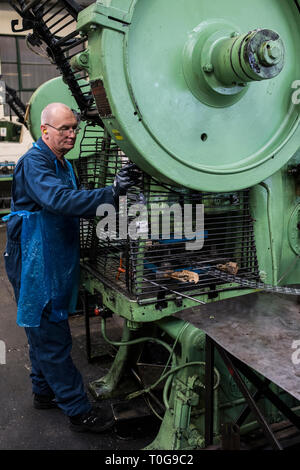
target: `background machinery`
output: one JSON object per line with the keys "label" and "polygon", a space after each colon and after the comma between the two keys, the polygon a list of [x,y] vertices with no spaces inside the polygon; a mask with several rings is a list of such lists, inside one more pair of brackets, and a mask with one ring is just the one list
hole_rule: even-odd
{"label": "background machinery", "polygon": [[[101,0],[83,9],[71,0],[50,2],[17,0],[11,3],[23,19],[22,30],[31,30],[28,39],[36,50],[43,46],[63,76],[45,84],[34,93],[28,113],[28,126],[34,138],[39,137],[37,124],[41,109],[50,101],[64,101],[80,114],[82,132],[72,157],[82,185],[89,189],[112,184],[115,173],[130,160],[141,169],[141,184],[120,201],[115,225],[108,224],[105,212],[95,219],[81,221],[82,282],[86,310],[96,304],[101,315],[102,331],[106,339],[105,318],[113,313],[124,318],[122,341],[112,343],[119,349],[108,375],[90,384],[90,390],[99,400],[124,394],[133,401],[144,396],[162,424],[149,449],[198,449],[221,441],[229,447],[238,447],[239,436],[261,426],[272,448],[283,448],[270,425],[286,419],[299,430],[299,377],[297,347],[300,343],[300,324],[297,303],[299,276],[299,184],[300,134],[297,84],[300,77],[300,65],[297,48],[300,40],[300,6],[298,0],[254,0],[242,10],[236,0],[176,0]],[[152,382],[144,383],[141,365],[148,349],[152,357]],[[140,386],[128,389],[128,378],[133,369]]]}
{"label": "background machinery", "polygon": [[[13,172],[15,167],[15,162],[7,161],[0,163],[0,213],[3,215],[9,213],[11,201],[11,184],[13,176]],[[25,108],[17,96],[15,90],[6,85],[4,81],[0,80],[0,105],[6,103],[10,105],[11,109],[13,109],[19,117],[21,123],[22,116],[21,114],[23,110],[25,115]],[[20,140],[21,132],[21,125],[15,123],[4,119],[0,119],[0,141],[18,142]],[[0,65],[0,73],[1,71],[1,63]]]}

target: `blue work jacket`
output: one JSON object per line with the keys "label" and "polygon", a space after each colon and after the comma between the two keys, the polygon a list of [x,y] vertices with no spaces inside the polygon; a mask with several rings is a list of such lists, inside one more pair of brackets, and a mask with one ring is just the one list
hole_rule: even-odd
{"label": "blue work jacket", "polygon": [[[27,211],[34,212],[45,210],[51,214],[75,218],[82,217],[95,217],[98,206],[102,204],[115,204],[111,185],[102,189],[86,190],[74,189],[74,184],[64,184],[61,178],[57,177],[57,169],[59,165],[59,173],[66,171],[65,181],[68,181],[69,173],[68,168],[61,165],[56,156],[40,138],[28,152],[20,158],[16,166],[13,178],[11,212]],[[22,269],[21,259],[22,255],[21,248],[22,218],[16,215],[7,220],[7,243],[5,255],[5,264],[8,277],[13,286],[17,303],[19,298]]]}
{"label": "blue work jacket", "polygon": [[[44,142],[41,138],[35,143],[37,144],[26,152],[19,160],[15,168],[12,185],[12,194],[11,211],[13,212],[22,210],[35,211],[45,208],[51,212],[63,215],[78,217],[92,217],[96,215],[97,207],[102,204],[115,204],[112,191],[112,186],[108,186],[102,189],[86,190],[75,190],[63,185],[57,177],[55,163],[57,157]],[[7,233],[8,241],[20,242],[21,228],[22,220],[18,217],[8,220],[7,227]],[[57,165],[61,165],[59,161]]]}

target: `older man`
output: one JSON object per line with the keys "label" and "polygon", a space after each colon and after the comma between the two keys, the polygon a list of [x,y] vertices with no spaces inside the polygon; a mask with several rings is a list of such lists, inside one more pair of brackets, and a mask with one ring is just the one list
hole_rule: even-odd
{"label": "older man", "polygon": [[109,428],[113,422],[111,411],[92,407],[85,392],[81,375],[73,363],[70,355],[72,343],[67,315],[75,309],[79,267],[79,217],[91,217],[96,215],[97,207],[104,203],[116,204],[119,195],[125,193],[136,181],[131,168],[123,168],[115,178],[114,185],[102,189],[86,190],[78,190],[71,164],[63,156],[74,147],[78,126],[77,119],[71,109],[61,103],[52,103],[43,110],[41,117],[41,128],[42,136],[18,162],[14,174],[12,189],[12,201],[11,212],[7,222],[7,244],[5,256],[7,275],[13,286],[18,307],[17,323],[25,328],[28,340],[32,371],[31,376],[35,407],[43,410],[59,406],[70,419],[70,428],[75,431],[101,432]]}

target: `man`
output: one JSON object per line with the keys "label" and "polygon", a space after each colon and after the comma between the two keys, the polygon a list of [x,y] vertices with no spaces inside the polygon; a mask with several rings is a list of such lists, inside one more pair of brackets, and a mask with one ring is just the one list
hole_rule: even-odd
{"label": "man", "polygon": [[52,103],[43,110],[41,117],[41,128],[42,136],[18,162],[15,169],[12,187],[12,205],[7,224],[7,244],[5,256],[5,263],[8,277],[14,288],[16,300],[18,305],[17,323],[25,328],[28,340],[32,371],[31,376],[35,407],[43,410],[59,406],[70,419],[70,428],[75,431],[101,432],[111,427],[113,423],[111,409],[102,410],[92,407],[85,392],[81,375],[73,363],[71,357],[71,336],[68,321],[68,313],[74,311],[78,281],[79,259],[79,217],[94,217],[99,204],[110,203],[116,205],[119,195],[124,194],[136,181],[132,166],[124,167],[115,178],[114,185],[102,189],[86,190],[78,190],[71,165],[64,157],[74,146],[78,129],[77,119],[71,109],[61,103]]}

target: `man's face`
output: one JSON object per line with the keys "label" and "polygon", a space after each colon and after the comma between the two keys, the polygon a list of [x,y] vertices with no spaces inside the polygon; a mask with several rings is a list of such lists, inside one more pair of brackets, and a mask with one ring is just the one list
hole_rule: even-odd
{"label": "man's face", "polygon": [[56,155],[63,155],[70,151],[74,147],[76,139],[76,133],[74,132],[78,125],[77,120],[72,111],[64,108],[62,108],[52,117],[51,122],[43,124],[41,127],[43,139],[45,142]]}

